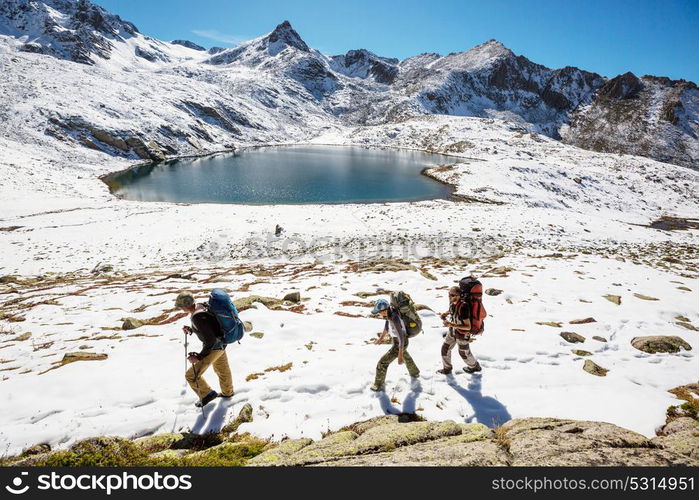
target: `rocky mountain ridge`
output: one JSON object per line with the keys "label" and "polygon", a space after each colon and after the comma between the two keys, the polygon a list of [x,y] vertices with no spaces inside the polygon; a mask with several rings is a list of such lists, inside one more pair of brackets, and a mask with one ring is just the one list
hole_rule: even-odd
{"label": "rocky mountain ridge", "polygon": [[[102,73],[89,72],[96,79],[91,88],[107,85],[115,73],[143,72],[138,79],[142,97],[136,107],[147,111],[159,101],[166,100],[175,108],[183,109],[176,93],[163,95],[162,88],[192,89],[184,117],[166,121],[137,137],[143,144],[167,142],[174,129],[198,129],[179,136],[181,147],[159,148],[164,156],[193,152],[191,142],[217,144],[238,141],[268,141],[272,136],[300,138],[294,128],[305,119],[304,135],[316,135],[331,127],[360,126],[402,122],[419,115],[440,114],[500,119],[526,131],[537,132],[583,148],[606,152],[635,154],[694,168],[699,165],[699,91],[694,83],[647,76],[639,78],[629,72],[611,79],[573,67],[549,69],[515,53],[494,39],[466,51],[447,55],[423,54],[400,61],[360,49],[331,57],[309,47],[287,20],[267,34],[233,48],[206,50],[185,40],[163,42],[141,35],[134,25],[85,0],[7,0],[0,9],[0,37],[9,47],[4,66],[9,72],[20,68],[7,58],[14,52],[31,52],[88,65],[101,65]],[[112,154],[153,158],[133,148],[114,148],[89,132],[97,123],[132,118],[112,105],[118,97],[86,90],[80,101],[91,106],[99,116],[110,106],[113,113],[98,119],[77,108],[69,120],[57,116],[50,102],[40,112],[62,123],[80,121],[90,124],[77,133],[70,125],[63,127],[67,138]],[[158,89],[145,81],[157,75],[160,80]],[[210,100],[212,85],[223,97]],[[44,118],[44,128],[51,131],[52,125]],[[202,144],[194,149],[215,149]]]}

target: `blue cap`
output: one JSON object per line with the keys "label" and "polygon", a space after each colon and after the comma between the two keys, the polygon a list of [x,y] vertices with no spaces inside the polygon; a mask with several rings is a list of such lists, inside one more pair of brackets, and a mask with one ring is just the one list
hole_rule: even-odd
{"label": "blue cap", "polygon": [[387,300],[383,299],[377,299],[375,303],[374,307],[371,314],[375,315],[384,310],[385,310],[389,309],[389,304]]}

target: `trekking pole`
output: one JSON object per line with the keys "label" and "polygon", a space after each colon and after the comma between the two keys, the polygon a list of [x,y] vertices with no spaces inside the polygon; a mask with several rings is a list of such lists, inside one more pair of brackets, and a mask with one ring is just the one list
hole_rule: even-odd
{"label": "trekking pole", "polygon": [[[188,370],[188,360],[189,356],[188,347],[188,335],[185,331],[185,374]],[[195,383],[197,390],[197,395],[199,395],[198,375],[197,371],[192,364],[192,369],[194,373],[195,377]],[[205,414],[203,406],[201,408],[203,417],[205,420]],[[187,385],[186,380],[184,385]],[[201,402],[201,397],[200,400]]]}
{"label": "trekking pole", "polygon": [[[184,331],[184,336],[185,360],[185,374],[188,370],[188,364],[187,366],[188,360],[188,335],[186,331]],[[185,380],[185,386],[186,384],[186,378]]]}
{"label": "trekking pole", "polygon": [[[199,374],[193,364],[193,369],[195,377],[194,379],[197,390],[197,394],[199,395],[200,391],[199,392],[199,387],[198,380]],[[203,419],[206,420],[204,405],[202,403],[201,410]],[[203,402],[203,400],[200,396],[200,402],[204,403]]]}

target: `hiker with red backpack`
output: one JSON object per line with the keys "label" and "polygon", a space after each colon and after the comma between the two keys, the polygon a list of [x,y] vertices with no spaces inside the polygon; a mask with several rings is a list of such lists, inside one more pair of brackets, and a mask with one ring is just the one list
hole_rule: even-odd
{"label": "hiker with red backpack", "polygon": [[418,368],[407,350],[409,339],[418,334],[422,329],[422,322],[409,295],[403,292],[391,293],[391,303],[384,299],[378,299],[375,303],[372,313],[385,320],[384,329],[380,337],[375,340],[375,344],[381,344],[386,335],[390,332],[392,339],[392,347],[379,361],[376,368],[375,383],[369,388],[376,392],[385,390],[385,380],[388,367],[397,357],[399,365],[405,363],[411,377],[417,379],[420,373]]}
{"label": "hiker with red backpack", "polygon": [[202,349],[199,353],[193,352],[187,352],[187,359],[192,366],[186,371],[186,379],[190,386],[197,394],[200,400],[195,405],[201,408],[220,395],[213,390],[202,376],[211,365],[219,380],[222,398],[231,398],[234,394],[231,372],[225,350],[228,344],[240,340],[244,331],[243,325],[238,316],[238,312],[227,293],[221,289],[215,289],[210,294],[208,303],[195,304],[193,295],[188,292],[181,292],[175,300],[175,306],[189,313],[192,327],[184,326],[183,330],[185,334],[185,351],[187,334],[195,333],[203,345]]}
{"label": "hiker with red backpack", "polygon": [[482,285],[478,280],[472,277],[468,277],[461,280],[458,287],[454,286],[449,289],[449,310],[441,315],[443,325],[449,329],[441,348],[443,368],[437,372],[447,375],[452,373],[451,352],[455,345],[458,345],[458,352],[466,364],[465,372],[470,374],[483,370],[471,352],[470,343],[475,340],[474,336],[482,333],[484,326],[484,319],[487,313],[482,304]]}

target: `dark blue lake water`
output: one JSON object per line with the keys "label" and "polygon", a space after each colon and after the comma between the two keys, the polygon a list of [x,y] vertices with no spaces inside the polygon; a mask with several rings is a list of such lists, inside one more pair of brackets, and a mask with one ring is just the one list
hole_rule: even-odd
{"label": "dark blue lake water", "polygon": [[310,146],[253,148],[234,153],[141,166],[118,175],[107,181],[115,195],[132,200],[198,203],[203,202],[250,204],[357,203],[396,201],[414,201],[449,197],[451,188],[420,174],[423,168],[454,161],[448,157],[420,152],[397,150],[376,150],[354,147]]}

